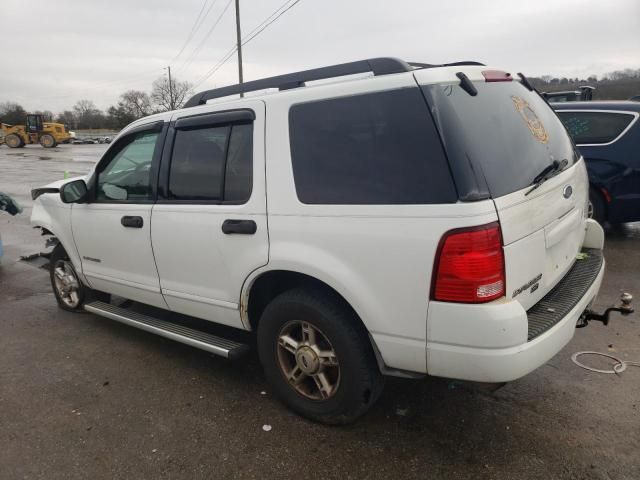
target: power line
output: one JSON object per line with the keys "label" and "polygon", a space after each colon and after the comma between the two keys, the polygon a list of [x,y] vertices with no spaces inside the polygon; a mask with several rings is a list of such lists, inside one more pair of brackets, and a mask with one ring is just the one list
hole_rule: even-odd
{"label": "power line", "polygon": [[171,63],[175,62],[181,55],[185,49],[188,44],[191,40],[204,21],[209,12],[217,0],[213,1],[204,17],[202,15],[209,0],[204,0],[203,4],[186,39],[178,53],[170,62]]}
{"label": "power line", "polygon": [[[248,43],[252,40],[260,33],[277,20],[288,11],[303,0],[295,0],[293,3],[279,13],[277,16],[267,23],[267,19],[262,24],[266,23],[261,29],[259,25],[247,36],[251,37],[242,42],[243,46]],[[280,8],[276,10],[276,12],[284,6],[289,2],[285,2]],[[269,18],[273,17],[274,13]],[[258,28],[259,30],[255,32]]]}
{"label": "power line", "polygon": [[[296,0],[287,7],[283,9],[291,0],[288,0],[277,9],[249,33],[241,43],[242,47],[251,41],[268,27],[276,21],[289,10],[302,1],[303,0]],[[198,80],[194,86],[196,88],[216,73],[233,55],[237,50],[237,44],[229,51],[202,77]]]}
{"label": "power line", "polygon": [[186,60],[184,65],[180,67],[183,71],[191,64],[196,57],[199,52],[213,32],[219,23],[231,4],[233,0],[229,0],[218,17],[217,18],[212,26]]}

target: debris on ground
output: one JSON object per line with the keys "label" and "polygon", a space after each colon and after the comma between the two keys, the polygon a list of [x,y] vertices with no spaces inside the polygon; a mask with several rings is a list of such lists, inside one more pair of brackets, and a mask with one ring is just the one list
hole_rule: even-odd
{"label": "debris on ground", "polygon": [[22,207],[13,199],[8,195],[0,192],[0,211],[5,211],[11,215],[15,216],[23,211]]}
{"label": "debris on ground", "polygon": [[268,432],[272,430],[272,426],[267,424],[266,424],[262,426],[263,431]]}

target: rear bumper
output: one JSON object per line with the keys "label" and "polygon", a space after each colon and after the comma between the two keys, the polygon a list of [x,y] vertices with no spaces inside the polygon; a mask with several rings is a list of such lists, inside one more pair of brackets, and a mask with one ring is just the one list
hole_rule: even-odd
{"label": "rear bumper", "polygon": [[[562,349],[574,335],[576,323],[582,313],[594,300],[600,288],[604,274],[605,263],[603,258],[593,268],[592,274],[583,280],[589,283],[583,284],[575,303],[566,304],[566,292],[555,292],[559,302],[555,307],[563,309],[561,317],[542,319],[548,323],[541,328],[539,320],[540,309],[555,309],[552,303],[543,304],[543,300],[527,313],[516,301],[493,302],[486,305],[462,305],[433,302],[429,309],[427,353],[427,370],[430,375],[480,382],[506,382],[522,377],[544,364]],[[538,330],[532,335],[532,323],[536,323]],[[578,271],[575,278],[585,273]],[[532,311],[539,306],[538,311]]]}

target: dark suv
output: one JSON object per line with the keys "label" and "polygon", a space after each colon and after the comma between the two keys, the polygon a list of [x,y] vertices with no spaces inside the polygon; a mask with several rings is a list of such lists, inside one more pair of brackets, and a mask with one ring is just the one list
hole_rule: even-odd
{"label": "dark suv", "polygon": [[592,102],[568,102],[552,105],[571,135],[585,159],[590,181],[590,215],[600,222],[620,223],[640,220],[640,123],[637,119],[640,115],[640,103],[631,101],[596,101]]}

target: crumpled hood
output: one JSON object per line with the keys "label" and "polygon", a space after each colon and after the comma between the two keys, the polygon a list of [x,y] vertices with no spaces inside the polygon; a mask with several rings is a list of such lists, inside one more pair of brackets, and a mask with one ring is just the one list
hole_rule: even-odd
{"label": "crumpled hood", "polygon": [[60,188],[67,183],[80,179],[88,181],[90,174],[86,174],[88,175],[74,177],[60,180],[51,183],[44,186],[35,188],[31,190],[31,196],[33,200],[34,200],[43,194],[50,193],[58,194]]}
{"label": "crumpled hood", "polygon": [[38,188],[59,188],[63,185],[70,182],[81,179],[87,181],[89,176],[90,175],[83,175],[85,176],[80,176],[59,180]]}

